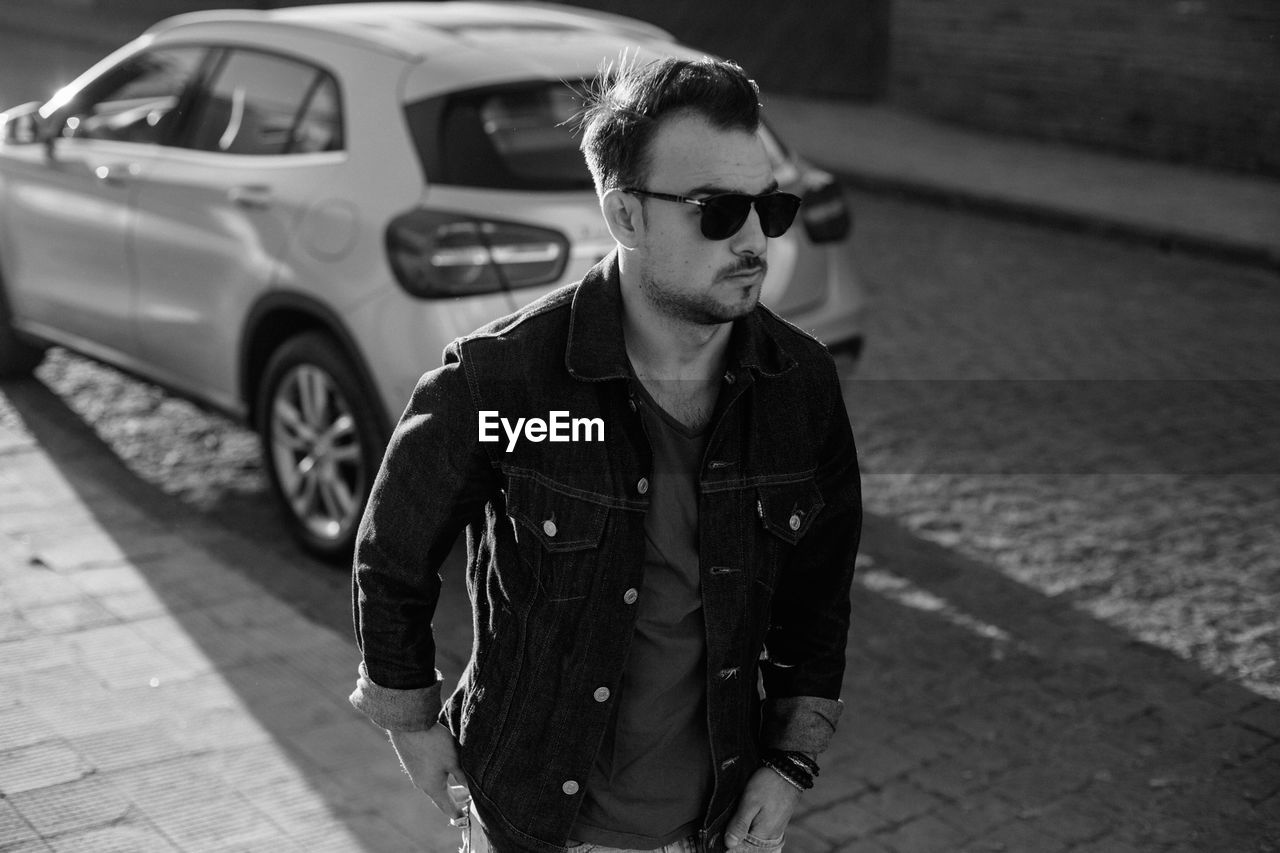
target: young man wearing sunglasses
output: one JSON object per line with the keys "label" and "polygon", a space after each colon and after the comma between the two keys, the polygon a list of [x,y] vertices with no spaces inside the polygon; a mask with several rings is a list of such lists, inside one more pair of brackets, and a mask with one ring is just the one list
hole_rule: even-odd
{"label": "young man wearing sunglasses", "polygon": [[[779,191],[758,132],[758,90],[735,64],[671,59],[625,67],[603,85],[584,117],[582,145],[616,249],[583,279],[450,345],[443,366],[423,377],[389,447],[362,525],[355,565],[357,632],[364,658],[353,703],[386,728],[412,781],[462,828],[467,848],[500,851],[778,851],[802,791],[811,786],[840,714],[851,579],[862,517],[854,446],[833,360],[819,343],[758,305],[770,239],[787,231],[800,200]],[[456,690],[442,702],[430,623],[439,592],[438,566],[464,526],[475,633],[471,661]],[[604,421],[604,442],[572,444],[526,441],[509,445],[477,440],[477,418],[491,410],[511,419],[554,411]],[[449,777],[469,788],[469,805],[449,798]]]}

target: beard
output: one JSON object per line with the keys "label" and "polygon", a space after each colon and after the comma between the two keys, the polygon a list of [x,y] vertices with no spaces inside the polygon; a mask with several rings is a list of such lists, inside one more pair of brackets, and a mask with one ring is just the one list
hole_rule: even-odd
{"label": "beard", "polygon": [[[684,290],[658,279],[648,269],[642,272],[639,279],[641,294],[661,313],[675,320],[696,325],[718,325],[734,321],[750,314],[759,302],[760,280],[749,284],[725,279],[742,273],[759,271],[761,281],[767,269],[767,261],[762,257],[749,255],[717,272],[711,287],[697,291]],[[732,298],[724,298],[723,293],[732,294]]]}

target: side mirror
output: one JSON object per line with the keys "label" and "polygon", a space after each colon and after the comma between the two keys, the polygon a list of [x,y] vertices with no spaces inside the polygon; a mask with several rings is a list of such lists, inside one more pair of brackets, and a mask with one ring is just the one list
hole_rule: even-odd
{"label": "side mirror", "polygon": [[0,113],[0,144],[29,144],[44,141],[44,123],[38,111],[40,102],[29,102],[22,105]]}

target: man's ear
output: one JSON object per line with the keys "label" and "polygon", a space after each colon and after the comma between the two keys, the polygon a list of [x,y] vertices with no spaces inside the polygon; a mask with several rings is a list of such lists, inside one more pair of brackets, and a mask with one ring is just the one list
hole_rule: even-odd
{"label": "man's ear", "polygon": [[601,207],[606,226],[616,242],[624,248],[633,249],[638,246],[644,229],[644,218],[640,198],[616,188],[607,191],[601,199]]}

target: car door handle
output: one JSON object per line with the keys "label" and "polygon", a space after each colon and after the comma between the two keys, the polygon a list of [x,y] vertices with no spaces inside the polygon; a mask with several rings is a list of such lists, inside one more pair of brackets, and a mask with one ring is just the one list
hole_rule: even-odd
{"label": "car door handle", "polygon": [[94,170],[94,176],[102,183],[115,186],[126,185],[138,172],[139,167],[133,163],[117,163],[108,165],[99,165]]}
{"label": "car door handle", "polygon": [[263,185],[239,185],[228,190],[228,197],[231,202],[242,207],[250,209],[265,209],[269,207],[271,202],[271,190],[269,186]]}

